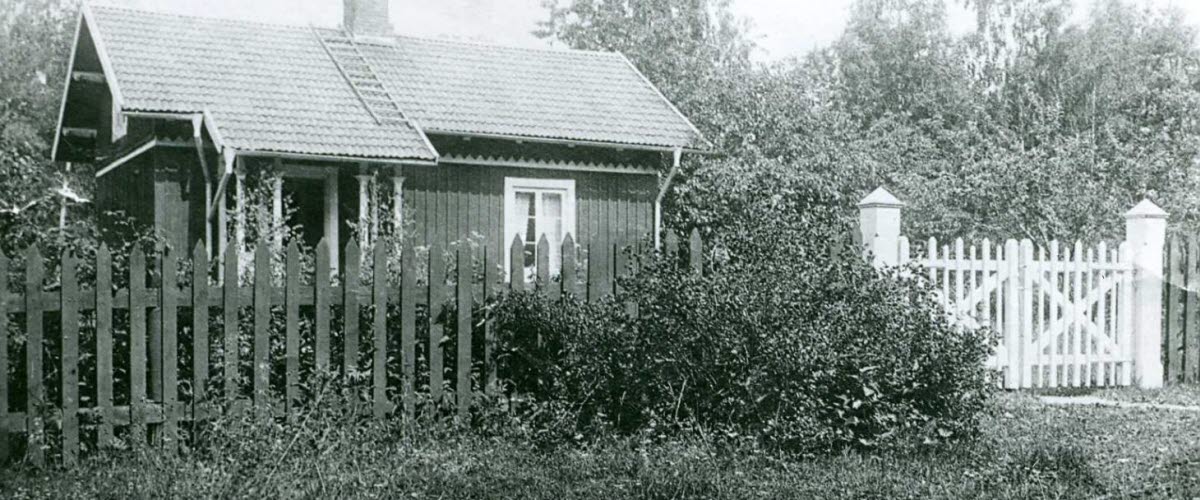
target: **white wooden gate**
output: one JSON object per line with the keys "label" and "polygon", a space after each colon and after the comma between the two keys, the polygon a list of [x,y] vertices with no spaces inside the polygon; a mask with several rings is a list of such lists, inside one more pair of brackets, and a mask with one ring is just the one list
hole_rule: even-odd
{"label": "white wooden gate", "polygon": [[[1131,385],[1133,370],[1133,266],[1127,242],[1112,250],[1105,243],[1086,249],[1078,242],[1069,247],[1052,241],[1048,248],[1036,247],[1028,240],[1007,240],[1002,246],[986,240],[966,248],[962,239],[940,247],[935,239],[928,240],[923,257],[911,259],[928,271],[928,277],[953,320],[968,327],[988,326],[999,334],[1000,342],[988,365],[1001,371],[1005,388],[1065,387]],[[909,262],[910,247],[906,238],[900,237],[900,262]]]}

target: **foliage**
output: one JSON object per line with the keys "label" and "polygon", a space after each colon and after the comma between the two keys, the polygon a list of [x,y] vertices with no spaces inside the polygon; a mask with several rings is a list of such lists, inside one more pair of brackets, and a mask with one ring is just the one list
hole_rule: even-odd
{"label": "foliage", "polygon": [[[569,439],[574,432],[589,436],[611,429],[624,433],[666,434],[688,428],[751,439],[773,448],[809,451],[928,442],[973,435],[991,385],[983,362],[991,349],[989,333],[952,327],[919,279],[882,275],[863,261],[846,242],[833,194],[804,181],[787,179],[775,165],[728,165],[699,172],[715,190],[688,194],[712,201],[712,212],[695,214],[714,235],[709,267],[699,276],[672,258],[642,257],[634,274],[623,280],[615,301],[600,304],[556,303],[530,295],[509,296],[497,309],[498,340],[515,392],[549,404],[533,407],[546,426]],[[779,194],[767,197],[756,194],[769,185]],[[636,304],[636,316],[626,314],[628,304]]]}
{"label": "foliage", "polygon": [[[58,167],[48,162],[63,88],[75,17],[72,0],[0,0],[0,72],[0,217],[0,250],[12,255],[35,243],[53,247],[57,251],[76,242],[95,243],[95,208],[89,203],[76,203],[60,193],[67,191],[89,199],[93,183],[88,166]],[[60,211],[66,211],[65,223],[60,220]]]}
{"label": "foliage", "polygon": [[1194,160],[1200,147],[1200,54],[1195,45],[1195,27],[1185,24],[1179,11],[1142,9],[1122,0],[1096,1],[1083,21],[1073,21],[1071,9],[1083,3],[1070,0],[975,0],[963,2],[978,14],[977,29],[960,37],[949,30],[944,0],[857,0],[844,34],[836,41],[801,58],[768,64],[751,63],[753,31],[734,18],[725,2],[559,0],[552,3],[544,34],[575,48],[623,51],[714,143],[714,156],[690,158],[667,200],[668,224],[685,228],[708,222],[691,219],[712,203],[686,193],[707,190],[710,179],[690,175],[711,165],[778,161],[783,175],[820,183],[842,194],[837,205],[848,214],[857,200],[881,184],[908,203],[906,232],[915,239],[1028,237],[1041,244],[1051,239],[1112,240],[1121,237],[1121,213],[1148,196],[1172,214],[1173,231],[1200,228],[1200,168]]}

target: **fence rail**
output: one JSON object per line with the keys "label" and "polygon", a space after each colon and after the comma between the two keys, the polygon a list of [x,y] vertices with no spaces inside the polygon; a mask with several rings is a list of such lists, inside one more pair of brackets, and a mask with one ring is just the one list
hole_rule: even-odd
{"label": "fence rail", "polygon": [[[306,399],[301,385],[316,372],[336,372],[351,379],[364,373],[367,410],[375,419],[394,414],[413,419],[419,410],[467,416],[475,391],[495,392],[497,376],[492,324],[475,316],[477,305],[504,290],[536,290],[557,299],[568,295],[594,301],[614,293],[618,275],[628,268],[629,253],[621,247],[580,249],[568,234],[560,251],[562,275],[551,277],[547,239],[540,239],[534,281],[526,280],[521,240],[513,241],[508,280],[501,278],[502,263],[491,250],[455,249],[448,267],[442,249],[430,248],[425,264],[419,264],[413,247],[404,247],[398,255],[399,277],[389,273],[389,246],[378,243],[368,254],[351,241],[345,249],[341,287],[329,280],[329,246],[323,241],[316,248],[314,273],[302,272],[300,253],[294,243],[286,248],[282,273],[273,272],[271,248],[263,244],[253,253],[252,277],[245,284],[231,278],[216,287],[210,281],[210,263],[201,244],[192,251],[190,268],[180,284],[178,270],[180,257],[168,252],[149,260],[139,248],[128,257],[128,287],[114,290],[113,256],[105,246],[97,252],[93,286],[81,286],[75,272],[81,261],[69,254],[62,256],[58,290],[46,290],[44,259],[35,248],[25,252],[21,283],[9,283],[11,260],[0,254],[0,461],[7,460],[23,441],[26,458],[37,465],[45,462],[47,452],[60,454],[63,464],[74,464],[85,440],[97,447],[110,446],[120,434],[136,445],[152,440],[167,446],[178,446],[179,425],[234,411],[292,419]],[[239,276],[237,246],[232,244],[224,258],[225,276]],[[700,234],[691,232],[688,265],[701,268]],[[84,385],[93,384],[81,397],[80,358],[95,364]],[[663,255],[679,256],[679,238],[668,233]],[[81,324],[92,334],[81,346]],[[418,349],[426,356],[418,374]],[[52,354],[50,367],[44,363],[46,351]],[[24,339],[11,338],[11,332],[23,332]],[[482,346],[472,338],[482,330]],[[335,358],[340,336],[341,360]],[[418,394],[418,377],[426,389]]]}

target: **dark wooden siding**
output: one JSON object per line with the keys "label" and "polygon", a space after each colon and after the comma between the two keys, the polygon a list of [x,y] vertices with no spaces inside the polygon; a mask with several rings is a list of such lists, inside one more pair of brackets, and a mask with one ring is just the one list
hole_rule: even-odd
{"label": "dark wooden siding", "polygon": [[576,239],[582,244],[628,244],[647,236],[652,232],[653,202],[657,181],[653,175],[478,166],[443,163],[434,167],[406,167],[404,171],[406,214],[411,220],[409,228],[420,244],[435,244],[443,246],[472,237],[483,238],[502,256],[505,244],[504,223],[504,186],[506,177],[562,179],[574,179],[576,186]]}
{"label": "dark wooden siding", "polygon": [[[653,200],[658,185],[654,175],[480,166],[443,163],[436,166],[404,167],[401,173],[405,176],[406,230],[421,245],[437,244],[444,247],[468,238],[487,243],[500,256],[508,243],[504,234],[504,186],[506,177],[562,179],[574,179],[576,187],[576,241],[583,245],[630,244],[650,235],[653,224]],[[125,210],[143,225],[157,228],[173,247],[188,249],[204,236],[204,185],[194,150],[187,148],[156,148],[103,178],[98,189],[103,210]],[[339,246],[344,246],[351,236],[350,226],[358,218],[358,182],[354,175],[356,168],[339,168],[339,214],[342,219]],[[305,200],[295,200],[300,210],[323,210],[321,198],[314,194]],[[230,206],[235,195],[232,179],[227,187]],[[330,163],[333,168],[344,166]]]}

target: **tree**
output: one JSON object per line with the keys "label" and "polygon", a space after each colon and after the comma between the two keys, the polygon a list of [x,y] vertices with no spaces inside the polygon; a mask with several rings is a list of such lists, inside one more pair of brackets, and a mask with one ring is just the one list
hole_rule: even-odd
{"label": "tree", "polygon": [[627,54],[715,143],[718,154],[689,163],[668,201],[668,222],[685,227],[712,224],[713,213],[696,194],[711,190],[712,177],[691,175],[715,163],[730,165],[765,162],[836,190],[847,218],[853,214],[853,201],[880,184],[888,186],[909,203],[906,232],[915,237],[1030,238],[1042,244],[1051,239],[1119,239],[1122,211],[1148,196],[1171,212],[1175,231],[1200,227],[1200,170],[1196,164],[1200,94],[1200,56],[1195,48],[1195,28],[1184,24],[1178,12],[1138,9],[1120,0],[1098,1],[1083,22],[1071,23],[1071,0],[965,0],[978,19],[976,32],[957,38],[946,28],[946,4],[940,0],[857,0],[845,33],[834,43],[799,60],[769,65],[752,65],[745,56],[751,46],[745,24],[732,19],[725,3],[714,1],[622,1],[576,0],[550,2],[550,18],[543,33],[576,48],[619,50]]}
{"label": "tree", "polygon": [[95,226],[91,206],[74,207],[69,224],[59,224],[62,195],[83,193],[88,198],[89,187],[88,176],[78,168],[71,171],[48,162],[53,139],[77,12],[71,0],[0,0],[0,64],[0,206],[0,249],[12,255],[30,244],[46,244],[55,248],[66,242],[82,241],[76,236],[93,234]]}

